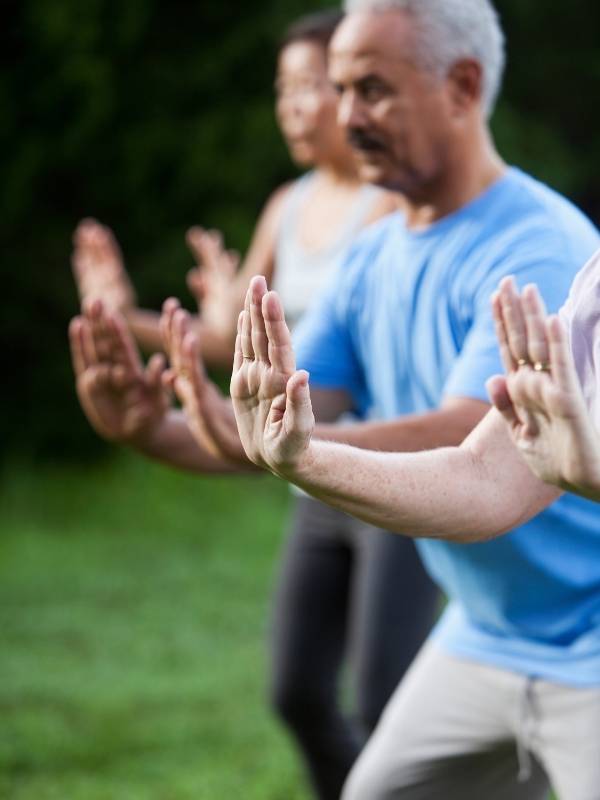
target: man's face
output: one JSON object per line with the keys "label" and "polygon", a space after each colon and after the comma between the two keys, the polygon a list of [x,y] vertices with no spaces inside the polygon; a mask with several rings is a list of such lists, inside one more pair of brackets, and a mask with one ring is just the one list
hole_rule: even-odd
{"label": "man's face", "polygon": [[329,65],[330,77],[339,94],[338,120],[356,153],[362,179],[405,194],[409,198],[422,196],[428,186],[438,181],[446,163],[453,133],[451,94],[447,83],[413,64],[413,36],[411,19],[401,10],[377,13],[353,13],[344,19],[331,42]]}

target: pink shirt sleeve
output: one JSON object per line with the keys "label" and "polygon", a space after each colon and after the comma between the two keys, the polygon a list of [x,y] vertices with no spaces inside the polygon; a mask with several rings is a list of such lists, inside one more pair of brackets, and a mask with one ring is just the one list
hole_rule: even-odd
{"label": "pink shirt sleeve", "polygon": [[560,316],[569,334],[571,348],[585,400],[596,426],[600,428],[600,252],[598,250],[576,276],[566,302],[560,311]]}

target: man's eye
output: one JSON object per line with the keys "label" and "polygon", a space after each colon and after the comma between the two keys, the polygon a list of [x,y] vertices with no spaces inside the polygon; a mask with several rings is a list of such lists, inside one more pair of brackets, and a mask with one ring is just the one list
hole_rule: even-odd
{"label": "man's eye", "polygon": [[381,86],[371,84],[363,87],[362,93],[364,98],[369,101],[373,101],[378,99],[384,94]]}

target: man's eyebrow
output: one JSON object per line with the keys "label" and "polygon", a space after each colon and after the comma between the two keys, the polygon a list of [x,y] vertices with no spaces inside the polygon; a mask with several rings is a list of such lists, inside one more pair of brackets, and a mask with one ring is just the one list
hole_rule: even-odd
{"label": "man's eyebrow", "polygon": [[355,81],[356,83],[374,81],[378,82],[383,83],[385,82],[381,76],[376,73],[371,72],[359,77]]}
{"label": "man's eyebrow", "polygon": [[375,82],[383,84],[386,84],[386,82],[379,74],[372,72],[361,76],[355,77],[348,81],[343,81],[332,79],[331,83],[335,86],[342,86],[346,84],[362,84],[371,82]]}

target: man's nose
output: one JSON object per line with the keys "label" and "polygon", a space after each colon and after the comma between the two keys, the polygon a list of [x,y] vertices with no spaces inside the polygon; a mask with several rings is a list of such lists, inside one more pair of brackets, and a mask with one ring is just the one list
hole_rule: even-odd
{"label": "man's nose", "polygon": [[337,119],[339,126],[345,129],[360,128],[364,126],[365,119],[364,110],[359,100],[354,92],[345,92],[339,97],[338,106]]}

